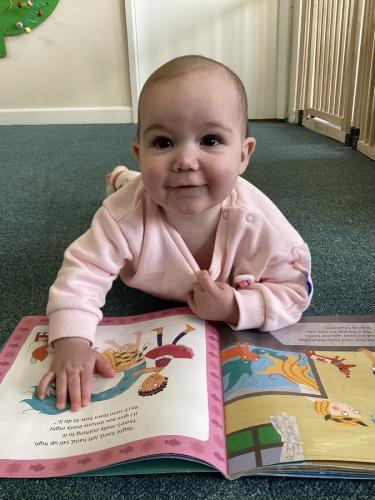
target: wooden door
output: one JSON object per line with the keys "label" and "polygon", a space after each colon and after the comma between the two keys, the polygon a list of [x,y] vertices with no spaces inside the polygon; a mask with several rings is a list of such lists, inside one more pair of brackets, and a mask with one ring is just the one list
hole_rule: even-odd
{"label": "wooden door", "polygon": [[248,117],[252,119],[263,119],[286,118],[289,70],[289,46],[291,7],[291,0],[125,0],[132,95],[133,119],[137,122],[137,103],[140,91],[147,77],[159,66],[170,59],[185,54],[199,54],[214,58],[227,65],[239,75],[245,86],[249,101]]}

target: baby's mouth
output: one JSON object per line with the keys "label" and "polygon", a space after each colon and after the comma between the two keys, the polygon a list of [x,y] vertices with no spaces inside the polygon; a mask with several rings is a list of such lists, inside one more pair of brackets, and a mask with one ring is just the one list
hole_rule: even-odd
{"label": "baby's mouth", "polygon": [[174,185],[168,186],[172,189],[182,190],[185,189],[192,189],[204,187],[203,186],[201,183],[200,185],[194,184],[182,184],[180,185]]}

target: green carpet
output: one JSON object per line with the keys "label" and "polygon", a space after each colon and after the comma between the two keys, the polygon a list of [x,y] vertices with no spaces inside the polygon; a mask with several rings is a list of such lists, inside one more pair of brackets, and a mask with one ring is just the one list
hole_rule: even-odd
{"label": "green carpet", "polygon": [[[60,266],[64,248],[89,226],[93,214],[104,196],[104,176],[109,169],[118,164],[136,165],[130,149],[135,130],[133,125],[63,125],[57,126],[0,126],[0,168],[2,180],[0,184],[1,222],[0,251],[0,283],[1,291],[0,346],[5,341],[23,315],[44,314],[48,290]],[[281,209],[310,245],[313,261],[313,275],[315,294],[308,315],[375,314],[375,163],[364,156],[334,141],[297,126],[281,123],[256,123],[251,125],[251,133],[257,140],[257,148],[245,177],[266,193]],[[27,498],[45,499],[49,498],[152,499],[232,499],[254,498],[261,499],[298,498],[366,499],[375,497],[375,483],[370,481],[325,480],[272,478],[243,478],[232,482],[224,480],[219,474],[180,474],[169,475],[97,478],[65,478],[42,480],[0,480],[0,500]],[[154,298],[116,282],[108,297],[104,311],[106,315],[138,314],[167,308],[176,304]]]}

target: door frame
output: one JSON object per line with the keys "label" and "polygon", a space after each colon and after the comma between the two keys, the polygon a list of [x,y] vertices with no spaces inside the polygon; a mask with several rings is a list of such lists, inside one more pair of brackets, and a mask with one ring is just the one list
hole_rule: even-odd
{"label": "door frame", "polygon": [[[289,86],[291,43],[292,38],[293,0],[277,0],[278,16],[278,27],[277,68],[276,100],[275,119],[284,119],[288,117]],[[139,0],[124,0],[125,6],[127,32],[129,67],[131,91],[132,110],[133,122],[137,124],[138,118],[138,99],[143,83],[140,76],[140,46],[142,34],[139,29],[140,25],[140,17]]]}

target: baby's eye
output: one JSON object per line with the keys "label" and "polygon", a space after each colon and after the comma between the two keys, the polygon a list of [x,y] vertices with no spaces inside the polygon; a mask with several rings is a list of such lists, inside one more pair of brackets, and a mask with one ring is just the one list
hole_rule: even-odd
{"label": "baby's eye", "polygon": [[213,135],[207,135],[202,138],[201,143],[202,145],[211,147],[214,146],[218,145],[220,142],[219,138]]}
{"label": "baby's eye", "polygon": [[156,137],[152,142],[152,145],[157,148],[164,149],[168,148],[172,146],[173,146],[173,141],[167,137],[162,136],[158,136],[160,137]]}

